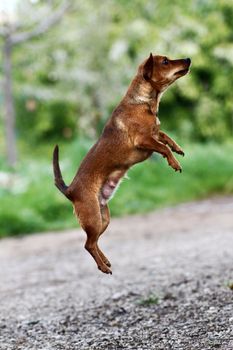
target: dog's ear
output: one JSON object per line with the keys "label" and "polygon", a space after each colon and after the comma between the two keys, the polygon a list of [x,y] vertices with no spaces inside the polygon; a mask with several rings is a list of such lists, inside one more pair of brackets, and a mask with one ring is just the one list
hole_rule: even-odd
{"label": "dog's ear", "polygon": [[148,81],[149,80],[152,78],[153,74],[153,67],[154,63],[153,60],[153,56],[151,52],[150,55],[146,62],[145,63],[143,67],[143,75],[144,79]]}

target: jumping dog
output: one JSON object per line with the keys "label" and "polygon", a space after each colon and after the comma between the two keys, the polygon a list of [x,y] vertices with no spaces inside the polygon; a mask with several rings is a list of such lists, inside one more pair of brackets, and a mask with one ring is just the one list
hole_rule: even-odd
{"label": "jumping dog", "polygon": [[179,145],[160,129],[160,122],[158,116],[158,109],[161,96],[168,87],[179,78],[187,74],[191,64],[190,58],[172,60],[164,56],[151,55],[141,64],[123,99],[113,112],[111,117],[107,122],[99,139],[86,155],[81,164],[73,180],[69,186],[64,183],[59,165],[59,153],[58,146],[55,146],[53,157],[55,184],[60,191],[73,203],[74,211],[79,220],[81,226],[87,235],[85,247],[94,259],[99,269],[104,273],[111,274],[111,264],[99,247],[97,241],[109,225],[110,217],[108,202],[113,195],[122,178],[126,175],[127,170],[135,164],[143,161],[150,157],[153,152],[160,153],[175,171],[182,171],[181,165],[174,156],[172,151],[184,156],[183,151]]}

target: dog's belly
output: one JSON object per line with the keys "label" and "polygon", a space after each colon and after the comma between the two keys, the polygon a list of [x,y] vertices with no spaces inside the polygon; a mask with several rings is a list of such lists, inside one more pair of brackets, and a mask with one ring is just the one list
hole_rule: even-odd
{"label": "dog's belly", "polygon": [[120,184],[124,175],[125,175],[125,170],[117,170],[113,172],[112,172],[109,176],[105,183],[103,185],[100,191],[99,198],[101,206],[103,206],[107,204],[107,203],[113,196]]}
{"label": "dog's belly", "polygon": [[149,157],[153,153],[152,151],[136,150],[130,154],[127,158],[127,163],[123,165],[125,166],[125,170],[116,170],[112,172],[102,186],[99,193],[99,201],[101,206],[105,206],[107,203],[113,196],[120,184],[128,168],[129,168],[135,164],[143,161]]}

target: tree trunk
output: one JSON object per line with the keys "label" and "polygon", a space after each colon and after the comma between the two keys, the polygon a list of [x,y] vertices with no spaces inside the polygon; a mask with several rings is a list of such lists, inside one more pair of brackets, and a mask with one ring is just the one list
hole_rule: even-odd
{"label": "tree trunk", "polygon": [[13,98],[12,79],[12,63],[11,65],[12,57],[12,46],[10,40],[6,37],[3,47],[3,81],[4,87],[3,85],[4,97],[4,119],[6,139],[6,153],[8,165],[12,167],[16,166],[17,158],[16,138],[15,129],[15,114]]}

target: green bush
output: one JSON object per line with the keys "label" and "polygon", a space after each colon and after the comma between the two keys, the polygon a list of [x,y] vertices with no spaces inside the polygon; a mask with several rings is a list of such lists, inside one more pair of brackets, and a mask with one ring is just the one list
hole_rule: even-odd
{"label": "green bush", "polygon": [[16,103],[17,127],[20,137],[34,143],[42,142],[54,139],[66,140],[72,139],[77,133],[77,108],[72,104],[62,100],[60,101],[51,101],[43,102],[33,97],[26,97],[22,96],[17,98]]}
{"label": "green bush", "polygon": [[14,212],[12,207],[11,211],[7,206],[5,209],[1,210],[0,215],[0,223],[1,221],[0,230],[0,237],[18,235],[24,233],[24,234],[29,233],[43,231],[47,228],[42,218],[36,213],[35,213],[33,209],[26,208],[20,209],[19,207],[17,211],[16,207]]}
{"label": "green bush", "polygon": [[[185,157],[179,157],[184,171],[180,174],[174,171],[160,155],[156,154],[148,161],[138,164],[129,170],[128,175],[130,179],[125,179],[110,203],[111,216],[119,216],[136,213],[143,213],[169,205],[173,205],[178,203],[220,194],[233,194],[233,183],[232,162],[229,156],[233,150],[233,145],[230,143],[221,145],[215,144],[200,145],[196,144],[184,145]],[[0,237],[40,231],[65,229],[78,226],[77,220],[73,214],[72,204],[60,193],[54,185],[51,160],[52,149],[50,145],[29,150],[28,155],[21,163],[17,174],[19,178],[17,183],[12,185],[10,189],[5,189],[0,192],[1,209],[0,214]],[[72,143],[60,145],[60,163],[65,182],[70,184],[83,157],[92,144],[89,140],[79,139]]]}
{"label": "green bush", "polygon": [[[138,66],[150,53],[166,55],[172,58],[192,57],[191,74],[181,79],[166,93],[161,102],[160,112],[164,127],[170,131],[176,130],[177,135],[197,141],[224,141],[232,136],[233,90],[231,86],[233,79],[233,45],[232,41],[233,35],[233,2],[228,0],[214,1],[185,0],[143,1],[116,1],[98,2],[98,7],[95,0],[87,0],[81,5],[79,0],[74,0],[77,4],[78,12],[72,11],[51,31],[31,42],[14,47],[14,82],[17,112],[17,122],[19,133],[23,138],[42,141],[56,138],[67,139],[81,130],[82,135],[88,135],[92,137],[101,131],[104,123],[121,99],[135,74]],[[39,1],[31,3],[22,0],[20,16],[26,28],[31,26],[30,20],[44,5]],[[24,15],[24,6],[28,14],[28,19]],[[37,103],[33,108],[33,101]]]}

